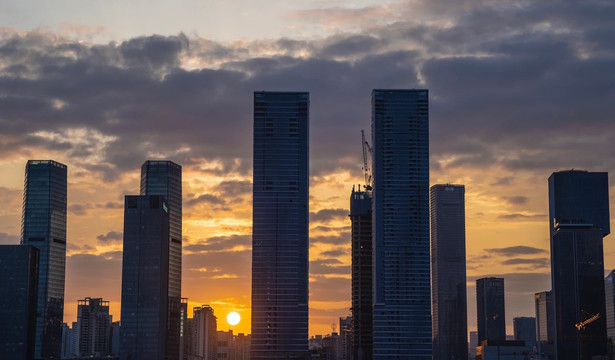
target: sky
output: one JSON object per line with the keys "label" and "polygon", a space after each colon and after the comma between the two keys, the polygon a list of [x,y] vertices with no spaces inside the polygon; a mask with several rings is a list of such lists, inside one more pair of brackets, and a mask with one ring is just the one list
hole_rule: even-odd
{"label": "sky", "polygon": [[[139,192],[140,165],[147,159],[169,159],[183,165],[183,296],[189,298],[190,307],[209,303],[217,313],[219,329],[250,333],[252,117],[252,93],[256,90],[310,90],[310,335],[329,333],[339,317],[350,314],[350,248],[349,197],[353,185],[363,182],[360,129],[370,134],[370,95],[373,88],[428,88],[430,92],[430,184],[451,183],[466,185],[466,232],[469,330],[476,329],[475,280],[488,275],[505,278],[507,328],[511,334],[513,316],[534,316],[533,293],[550,289],[547,180],[553,171],[573,169],[610,172],[611,205],[615,201],[615,4],[610,0],[564,1],[431,0],[377,1],[186,0],[178,1],[0,1],[0,200],[0,244],[19,244],[24,170],[27,159],[53,159],[68,165],[68,223],[65,322],[76,321],[77,300],[88,296],[109,299],[115,321],[120,317],[123,196]],[[615,268],[615,245],[610,235],[605,238],[605,269]],[[233,328],[225,322],[227,312],[238,311],[243,320]]]}

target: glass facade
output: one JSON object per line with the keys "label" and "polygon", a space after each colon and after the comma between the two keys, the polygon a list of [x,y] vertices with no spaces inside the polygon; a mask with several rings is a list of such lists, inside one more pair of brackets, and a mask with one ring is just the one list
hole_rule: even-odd
{"label": "glass facade", "polygon": [[372,132],[374,181],[373,186],[374,279],[374,359],[432,359],[429,224],[429,139],[428,90],[372,90]]}
{"label": "glass facade", "polygon": [[431,270],[433,354],[434,360],[467,360],[468,355],[467,346],[467,307],[465,233],[465,189],[463,185],[447,185],[435,185],[430,188],[431,216]]}
{"label": "glass facade", "polygon": [[130,195],[125,197],[122,275],[121,325],[120,332],[120,359],[143,360],[164,360],[166,352],[169,268],[168,240],[169,236],[169,221],[168,208],[163,197],[156,195],[140,196]]}
{"label": "glass facade", "polygon": [[514,340],[524,341],[526,347],[534,348],[536,345],[536,318],[532,317],[513,317]]}
{"label": "glass facade", "polygon": [[169,276],[168,303],[169,309],[167,339],[167,360],[179,359],[180,354],[181,326],[181,284],[182,262],[182,170],[181,166],[171,161],[156,161],[148,160],[142,165],[140,195],[160,195],[164,197],[168,205],[170,229],[169,234]]}
{"label": "glass facade", "polygon": [[541,354],[542,358],[553,359],[554,326],[552,294],[551,291],[545,291],[535,294],[536,322],[536,336],[538,348],[538,352]]}
{"label": "glass facade", "polygon": [[308,179],[309,108],[309,92],[254,92],[253,206],[252,295],[252,334],[251,359],[303,359],[308,350]]}
{"label": "glass facade", "polygon": [[371,191],[357,191],[353,189],[350,199],[351,238],[352,268],[352,333],[353,339],[352,343],[353,353],[352,358],[358,360],[372,359],[373,347],[372,327],[373,315],[372,307],[373,303],[372,288],[373,281],[372,264],[372,196]]}
{"label": "glass facade", "polygon": [[7,360],[34,360],[34,348],[36,328],[37,292],[39,257],[39,250],[34,246],[11,245],[1,245],[0,250],[0,306],[0,359]]}
{"label": "glass facade", "polygon": [[497,341],[506,341],[505,308],[504,278],[489,277],[476,280],[477,306],[477,324],[478,340],[479,346],[484,340]]}
{"label": "glass facade", "polygon": [[39,270],[35,351],[35,358],[52,357],[59,358],[61,354],[61,347],[65,278],[66,246],[67,186],[67,166],[52,160],[29,160],[26,165],[24,187],[21,244],[26,245],[31,245],[39,249]]}

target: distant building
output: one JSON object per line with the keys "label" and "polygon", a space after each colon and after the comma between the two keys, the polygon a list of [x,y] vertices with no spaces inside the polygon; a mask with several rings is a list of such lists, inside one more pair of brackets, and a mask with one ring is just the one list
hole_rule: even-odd
{"label": "distant building", "polygon": [[238,333],[235,337],[235,360],[250,360],[250,352],[251,336],[250,334]]}
{"label": "distant building", "polygon": [[476,280],[477,302],[477,314],[478,336],[479,343],[485,340],[491,340],[492,342],[505,341],[506,337],[505,312],[504,279],[502,278],[489,277]]}
{"label": "distant building", "polygon": [[118,322],[112,322],[111,325],[111,354],[117,356],[121,355],[120,354],[120,330],[121,328],[119,320]]}
{"label": "distant building", "polygon": [[184,326],[184,333],[183,350],[182,354],[183,356],[182,360],[194,360],[195,353],[196,331],[195,322],[194,318],[186,318]]}
{"label": "distant building", "polygon": [[166,352],[167,317],[168,312],[169,230],[168,207],[163,197],[158,195],[137,196],[129,195],[125,197],[124,222],[124,233],[122,275],[121,328],[120,358],[134,360],[164,360]]}
{"label": "distant building", "polygon": [[430,187],[431,217],[431,271],[433,356],[433,360],[467,360],[468,355],[467,346],[467,308],[465,234],[465,189],[463,185],[437,184]]}
{"label": "distant building", "polygon": [[469,339],[469,358],[471,359],[475,359],[477,346],[479,345],[478,340],[478,335],[477,331],[470,331]]}
{"label": "distant building", "polygon": [[93,298],[88,297],[78,301],[77,322],[77,328],[73,330],[77,338],[77,350],[78,356],[84,357],[89,356],[104,356],[110,354],[111,346],[111,318],[109,314],[109,301],[105,301],[101,298]]}
{"label": "distant building", "polygon": [[21,245],[31,245],[39,249],[39,270],[36,330],[34,350],[36,358],[59,358],[61,354],[65,277],[66,249],[67,180],[67,166],[52,160],[29,160],[26,166],[24,186],[24,198],[22,218],[22,228]]}
{"label": "distant building", "polygon": [[509,340],[501,341],[484,340],[477,348],[476,360],[528,360],[532,359],[532,355],[533,353],[531,349],[525,345],[523,341],[513,341]]}
{"label": "distant building", "polygon": [[371,359],[373,355],[373,341],[372,334],[373,328],[372,293],[373,289],[372,268],[372,198],[371,191],[365,191],[357,190],[353,187],[350,199],[351,238],[352,256],[352,336],[353,358],[357,360],[364,360]]}
{"label": "distant building", "polygon": [[351,315],[346,317],[339,317],[339,326],[340,334],[339,332],[340,339],[339,344],[338,355],[337,360],[353,360],[352,345],[352,319]]}
{"label": "distant building", "polygon": [[216,360],[235,360],[234,347],[234,338],[232,330],[227,331],[217,331],[217,355]]}
{"label": "distant building", "polygon": [[34,360],[34,349],[36,329],[37,297],[39,273],[39,251],[37,247],[18,245],[1,245],[0,250],[0,359],[7,360]]}
{"label": "distant building", "polygon": [[532,317],[513,317],[514,341],[524,341],[526,346],[532,349],[536,346],[536,318]]}
{"label": "distant building", "polygon": [[554,360],[554,333],[555,329],[554,326],[552,292],[550,291],[535,293],[536,323],[536,339],[537,341],[538,353],[541,359],[547,359]]}
{"label": "distant building", "polygon": [[[603,237],[609,234],[610,230],[608,183],[608,173],[571,170],[556,172],[549,177],[549,209],[551,237],[551,259],[552,289],[555,318],[555,358],[559,360],[587,359],[597,356],[607,356],[607,336],[605,311]],[[591,320],[579,329],[575,325]],[[600,314],[598,318],[593,317]]]}
{"label": "distant building", "polygon": [[217,319],[212,308],[206,304],[202,306],[193,308],[194,329],[195,339],[193,348],[196,359],[203,360],[216,360],[217,356]]}
{"label": "distant building", "polygon": [[605,279],[605,302],[606,310],[607,332],[608,343],[611,348],[610,351],[615,352],[613,348],[615,343],[615,269],[609,273],[609,274]]}
{"label": "distant building", "polygon": [[374,359],[399,359],[432,360],[432,352],[430,270],[429,197],[429,118],[428,89],[410,89],[400,90],[374,89],[372,95],[373,192],[373,228],[374,240],[373,277],[374,281],[373,336]]}
{"label": "distant building", "polygon": [[186,325],[188,317],[188,298],[181,298],[180,317],[180,347],[179,360],[185,360],[185,355],[184,357],[185,352],[186,340],[189,336],[187,332]]}
{"label": "distant building", "polygon": [[74,331],[65,322],[62,327],[62,337],[61,354],[61,358],[64,359],[68,358],[77,357],[77,353],[75,349]]}

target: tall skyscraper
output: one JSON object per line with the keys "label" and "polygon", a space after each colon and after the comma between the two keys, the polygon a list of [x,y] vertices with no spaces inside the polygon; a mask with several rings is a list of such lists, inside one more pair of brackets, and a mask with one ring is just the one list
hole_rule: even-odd
{"label": "tall skyscraper", "polygon": [[254,92],[253,216],[252,285],[252,339],[251,360],[303,358],[308,350],[308,198],[309,92],[266,92]]}
{"label": "tall skyscraper", "polygon": [[62,333],[65,278],[66,248],[67,182],[67,166],[52,160],[29,160],[26,165],[24,187],[24,197],[22,219],[22,231],[21,244],[34,246],[39,249],[39,270],[36,330],[34,350],[36,358],[60,358]]}
{"label": "tall skyscraper", "polygon": [[615,270],[612,270],[605,279],[605,303],[606,311],[607,333],[608,341],[612,347],[615,342]]}
{"label": "tall skyscraper", "polygon": [[111,338],[111,326],[112,320],[109,314],[109,301],[105,301],[101,298],[93,298],[87,297],[82,300],[78,300],[77,323],[77,328],[73,330],[77,338],[77,350],[78,356],[84,357],[91,356],[104,356],[110,354],[111,346],[110,342]]}
{"label": "tall skyscraper", "polygon": [[193,345],[194,355],[198,360],[217,360],[217,319],[212,308],[206,304],[202,306],[193,308],[193,312],[195,339],[195,341]]}
{"label": "tall skyscraper", "polygon": [[551,291],[543,291],[535,294],[536,324],[536,336],[538,348],[538,352],[540,353],[542,358],[553,359],[554,349],[554,314],[553,310],[552,293]]}
{"label": "tall skyscraper", "polygon": [[373,342],[372,333],[373,329],[372,292],[373,283],[372,274],[372,196],[371,191],[355,191],[354,186],[350,198],[350,207],[352,260],[352,334],[353,338],[352,345],[353,359],[360,360],[372,359],[373,354]]}
{"label": "tall skyscraper", "polygon": [[465,240],[465,189],[463,185],[435,185],[430,188],[431,214],[431,230],[432,314],[433,354],[434,360],[467,360],[468,355],[467,346],[467,306]]}
{"label": "tall skyscraper", "polygon": [[432,359],[432,347],[430,276],[429,197],[429,165],[428,90],[372,90],[372,132],[374,180],[373,184],[374,282],[373,337],[374,359]]}
{"label": "tall skyscraper", "polygon": [[140,195],[162,195],[167,203],[170,224],[169,235],[169,260],[168,315],[166,347],[167,355],[167,360],[178,360],[180,356],[181,330],[181,284],[182,262],[182,170],[181,166],[171,161],[158,161],[148,160],[141,167]]}
{"label": "tall skyscraper", "polygon": [[9,360],[34,360],[34,346],[35,342],[39,260],[39,250],[32,246],[10,245],[1,245],[0,251],[0,359]]}
{"label": "tall skyscraper", "polygon": [[513,320],[514,340],[520,341],[524,341],[526,347],[533,348],[536,346],[536,318],[532,317],[514,317]]}
{"label": "tall skyscraper", "polygon": [[120,360],[161,360],[165,359],[167,331],[169,264],[169,221],[168,208],[163,196],[155,195],[140,196],[130,195],[125,197],[123,258],[122,267],[122,288],[120,342]]}
{"label": "tall skyscraper", "polygon": [[[578,359],[586,359],[607,354],[607,343],[605,307],[604,280],[603,237],[610,233],[609,212],[608,181],[608,173],[571,170],[552,173],[549,179],[549,204],[551,239],[551,265],[553,302],[555,315],[555,358],[559,360]],[[599,314],[598,318],[593,317]]]}
{"label": "tall skyscraper", "polygon": [[478,341],[480,345],[483,340],[500,341],[506,341],[505,311],[504,278],[487,277],[476,280],[477,302],[477,317]]}

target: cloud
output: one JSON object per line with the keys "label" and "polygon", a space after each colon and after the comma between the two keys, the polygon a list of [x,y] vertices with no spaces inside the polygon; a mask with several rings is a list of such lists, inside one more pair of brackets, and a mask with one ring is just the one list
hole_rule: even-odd
{"label": "cloud", "polygon": [[493,186],[506,186],[511,185],[514,179],[513,177],[500,177],[490,184]]}
{"label": "cloud", "polygon": [[115,242],[123,240],[123,233],[119,232],[118,232],[113,231],[109,232],[105,235],[98,235],[97,238],[99,241],[104,243],[111,242]]}
{"label": "cloud", "polygon": [[323,209],[316,212],[310,212],[310,222],[321,222],[325,223],[330,221],[334,219],[344,219],[348,217],[349,211],[346,209]]}
{"label": "cloud", "polygon": [[525,258],[514,258],[512,259],[508,259],[502,262],[502,264],[507,265],[535,265],[538,267],[545,267],[550,266],[550,262],[549,259],[545,258],[535,258],[531,259]]}
{"label": "cloud", "polygon": [[319,243],[330,244],[340,245],[341,244],[349,244],[350,242],[350,233],[348,232],[343,232],[338,236],[311,236],[310,239],[310,243],[313,244]]}
{"label": "cloud", "polygon": [[252,243],[252,239],[251,235],[232,235],[234,236],[218,237],[212,237],[198,243],[184,246],[184,250],[191,253],[207,253],[230,252],[236,252],[250,250]]}
{"label": "cloud", "polygon": [[223,199],[211,194],[203,194],[193,199],[191,199],[186,201],[186,205],[191,206],[193,206],[199,204],[224,205],[226,201]]}
{"label": "cloud", "polygon": [[510,205],[523,205],[527,203],[529,199],[525,196],[505,196],[501,198]]}
{"label": "cloud", "polygon": [[497,248],[493,248],[485,249],[486,252],[508,257],[512,257],[520,255],[529,255],[542,254],[547,253],[547,250],[542,249],[528,246],[511,246],[513,247]]}
{"label": "cloud", "polygon": [[534,221],[539,220],[543,221],[547,219],[547,215],[545,214],[528,214],[516,213],[513,213],[509,214],[504,214],[498,215],[498,219],[509,220],[530,221]]}

